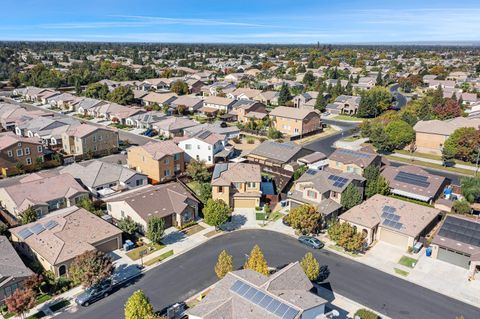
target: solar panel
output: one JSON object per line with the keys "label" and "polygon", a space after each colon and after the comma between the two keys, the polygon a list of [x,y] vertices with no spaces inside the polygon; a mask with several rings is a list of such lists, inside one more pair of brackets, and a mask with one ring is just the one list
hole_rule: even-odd
{"label": "solar panel", "polygon": [[258,291],[258,290],[252,287],[250,287],[250,288],[244,295],[245,298],[249,300],[251,300],[253,297]]}
{"label": "solar panel", "polygon": [[273,300],[273,298],[267,295],[260,301],[259,306],[261,306],[263,308],[269,307],[268,306]]}
{"label": "solar panel", "polygon": [[305,172],[309,175],[313,175],[312,176],[317,174],[317,170],[309,169]]}
{"label": "solar panel", "polygon": [[430,184],[428,181],[428,177],[426,176],[419,175],[405,172],[401,171],[395,176],[394,180],[405,183],[417,186],[424,188],[428,187]]}
{"label": "solar panel", "polygon": [[253,296],[254,297],[250,300],[254,303],[258,305],[262,299],[266,296],[263,292],[259,291],[257,291],[257,293]]}
{"label": "solar panel", "polygon": [[30,228],[30,231],[35,234],[37,235],[44,231],[45,229],[43,225],[39,224],[36,224]]}
{"label": "solar panel", "polygon": [[46,229],[50,230],[59,225],[58,224],[55,220],[51,220],[47,222],[44,226]]}
{"label": "solar panel", "polygon": [[27,229],[22,229],[22,230],[18,232],[18,237],[19,235],[20,239],[24,240],[31,236],[32,235],[34,234],[29,230],[31,229],[25,228]]}
{"label": "solar panel", "polygon": [[275,299],[272,300],[272,301],[266,309],[268,311],[274,313],[281,304],[281,302]]}
{"label": "solar panel", "polygon": [[290,307],[283,316],[282,319],[294,319],[297,315],[299,311],[298,311],[295,309]]}
{"label": "solar panel", "polygon": [[368,158],[372,155],[369,154],[358,152],[351,150],[345,149],[342,149],[338,150],[339,153],[351,156],[351,157],[362,158]]}
{"label": "solar panel", "polygon": [[240,287],[237,292],[239,295],[244,296],[247,291],[249,290],[250,286],[244,283],[243,286]]}
{"label": "solar panel", "polygon": [[230,289],[231,290],[235,292],[238,292],[238,290],[242,285],[243,287],[243,283],[240,281],[238,279]]}
{"label": "solar panel", "polygon": [[282,318],[284,314],[285,314],[289,307],[285,304],[281,304],[274,313],[276,315]]}
{"label": "solar panel", "polygon": [[480,247],[480,224],[475,222],[449,216],[445,220],[443,224],[438,233],[439,236],[447,238],[461,242],[467,244],[474,246]]}

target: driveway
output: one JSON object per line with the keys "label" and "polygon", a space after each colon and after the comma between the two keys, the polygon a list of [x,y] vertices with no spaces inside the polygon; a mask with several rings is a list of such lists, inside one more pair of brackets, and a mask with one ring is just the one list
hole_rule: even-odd
{"label": "driveway", "polygon": [[150,299],[155,309],[159,309],[196,294],[217,281],[213,268],[221,251],[225,249],[233,256],[235,267],[241,267],[245,260],[245,254],[248,254],[255,244],[259,244],[270,266],[278,266],[301,259],[307,251],[312,251],[320,263],[329,266],[331,274],[327,281],[335,292],[395,319],[434,319],[445,318],[452,319],[459,315],[463,315],[465,319],[478,319],[480,309],[427,289],[326,250],[313,251],[291,237],[273,232],[258,230],[245,230],[231,233],[217,237],[149,271],[135,283],[116,292],[112,295],[86,308],[72,308],[69,313],[60,314],[59,318],[85,318],[94,319],[123,318],[124,303],[135,290],[142,289]]}

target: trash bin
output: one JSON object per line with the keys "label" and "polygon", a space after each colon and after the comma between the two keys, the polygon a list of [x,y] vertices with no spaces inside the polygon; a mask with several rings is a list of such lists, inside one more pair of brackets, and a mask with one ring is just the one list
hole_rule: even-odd
{"label": "trash bin", "polygon": [[426,250],[426,255],[427,257],[431,257],[432,253],[432,248],[430,247],[429,246]]}

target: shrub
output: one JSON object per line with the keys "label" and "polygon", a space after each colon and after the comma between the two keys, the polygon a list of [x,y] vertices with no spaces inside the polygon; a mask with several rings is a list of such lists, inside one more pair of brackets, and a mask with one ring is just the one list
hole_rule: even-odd
{"label": "shrub", "polygon": [[354,317],[358,316],[359,318],[364,319],[380,319],[380,317],[375,313],[369,310],[365,309],[359,309],[354,315]]}

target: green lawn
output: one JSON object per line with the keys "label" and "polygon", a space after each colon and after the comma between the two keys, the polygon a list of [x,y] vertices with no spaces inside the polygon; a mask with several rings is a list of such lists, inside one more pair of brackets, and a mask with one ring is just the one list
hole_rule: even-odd
{"label": "green lawn", "polygon": [[337,245],[331,245],[327,247],[331,249],[332,249],[338,252],[346,254],[352,257],[359,257],[359,255],[357,254],[353,254],[355,253],[345,251],[343,248]]}
{"label": "green lawn", "polygon": [[256,213],[256,220],[264,221],[267,220],[266,215],[265,213]]}
{"label": "green lawn", "polygon": [[[188,188],[190,188],[200,199],[200,183],[196,181],[192,181],[186,184]],[[205,202],[204,204],[206,204]]]}
{"label": "green lawn", "polygon": [[333,118],[335,120],[347,121],[351,121],[362,122],[363,120],[363,119],[351,116],[345,115],[338,115]]}
{"label": "green lawn", "polygon": [[70,305],[71,303],[70,301],[65,299],[51,306],[50,307],[50,308],[52,312],[55,312]]}
{"label": "green lawn", "polygon": [[342,140],[342,141],[347,142],[352,142],[357,140],[360,139],[360,136],[354,135],[353,136],[349,136],[343,139]]}
{"label": "green lawn", "polygon": [[389,194],[391,195],[387,195],[390,197],[405,201],[428,207],[434,207],[434,206],[422,201],[417,200],[404,197],[393,194]]}
{"label": "green lawn", "polygon": [[398,262],[398,264],[411,268],[414,268],[414,265],[412,264],[416,264],[417,261],[418,260],[407,256],[402,256]]}
{"label": "green lawn", "polygon": [[45,313],[42,311],[40,311],[30,316],[25,318],[26,319],[37,319],[45,317]]}
{"label": "green lawn", "polygon": [[15,315],[15,314],[8,312],[7,313],[3,315],[3,317],[4,319],[8,319],[14,317]]}
{"label": "green lawn", "polygon": [[156,263],[166,259],[174,254],[173,250],[171,250],[164,253],[159,256],[145,262],[144,265],[146,266],[150,266]]}
{"label": "green lawn", "polygon": [[[413,155],[414,156],[429,159],[442,161],[442,157],[438,155],[433,154],[429,154],[425,153],[414,152]],[[461,165],[465,165],[475,167],[475,164],[469,162],[465,162],[460,160],[454,160],[455,163]],[[395,153],[412,156],[412,153],[406,150],[396,150]]]}
{"label": "green lawn", "polygon": [[395,273],[396,273],[402,276],[406,276],[410,273],[409,272],[396,268],[394,268]]}
{"label": "green lawn", "polygon": [[269,221],[274,221],[272,222],[276,221],[284,216],[284,214],[282,214],[282,213],[278,211],[275,211],[271,213],[268,218]]}
{"label": "green lawn", "polygon": [[203,226],[196,224],[181,231],[184,233],[188,236],[190,236],[201,231],[205,229]]}
{"label": "green lawn", "polygon": [[439,164],[436,164],[427,162],[417,161],[413,161],[410,159],[397,157],[394,155],[386,155],[385,157],[391,160],[419,166],[431,168],[446,171],[448,171],[465,175],[473,176],[475,172],[471,170],[462,169],[460,168],[450,167],[446,167]]}
{"label": "green lawn", "polygon": [[137,260],[141,258],[140,252],[145,251],[147,252],[142,256],[147,256],[152,253],[161,249],[165,247],[165,246],[161,244],[151,243],[150,244],[139,247],[136,248],[127,252],[126,255],[133,260]]}
{"label": "green lawn", "polygon": [[37,297],[37,304],[40,304],[45,302],[51,299],[52,298],[51,296],[47,294],[44,294]]}

